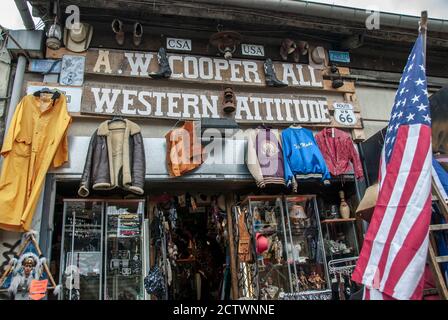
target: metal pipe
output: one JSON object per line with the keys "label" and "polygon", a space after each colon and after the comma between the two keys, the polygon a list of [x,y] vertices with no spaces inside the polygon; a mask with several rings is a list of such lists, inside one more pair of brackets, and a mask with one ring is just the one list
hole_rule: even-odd
{"label": "metal pipe", "polygon": [[[285,12],[289,13],[312,16],[345,21],[364,23],[370,14],[364,9],[352,8],[330,4],[324,4],[298,0],[199,0],[202,2],[211,4],[220,5],[227,7],[232,6],[269,11]],[[380,17],[380,24],[386,26],[390,26],[407,29],[417,30],[419,25],[420,17],[416,17],[407,15],[381,12]],[[428,19],[428,30],[436,32],[448,32],[448,20],[436,19]]]}
{"label": "metal pipe", "polygon": [[21,95],[24,78],[25,71],[27,59],[23,55],[19,55],[18,59],[15,76],[9,105],[7,115],[5,127],[5,133],[8,130],[17,105],[19,102]]}
{"label": "metal pipe", "polygon": [[35,29],[35,25],[30,13],[29,9],[25,0],[14,0],[17,8],[18,9],[22,19],[22,21],[24,25],[27,30],[33,30]]}

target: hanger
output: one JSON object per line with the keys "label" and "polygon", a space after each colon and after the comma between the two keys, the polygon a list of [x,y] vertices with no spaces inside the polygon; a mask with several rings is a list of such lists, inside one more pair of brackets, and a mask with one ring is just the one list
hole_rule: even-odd
{"label": "hanger", "polygon": [[50,89],[46,87],[33,93],[34,96],[39,97],[40,97],[41,94],[53,94],[52,98],[50,99],[54,100],[58,99],[60,97],[61,93],[59,91],[55,90],[50,90]]}
{"label": "hanger", "polygon": [[294,122],[290,127],[298,128],[302,128],[302,126],[298,123]]}
{"label": "hanger", "polygon": [[114,115],[112,119],[107,123],[111,124],[109,123],[117,121],[121,121],[125,122],[124,119],[124,117],[120,115]]}

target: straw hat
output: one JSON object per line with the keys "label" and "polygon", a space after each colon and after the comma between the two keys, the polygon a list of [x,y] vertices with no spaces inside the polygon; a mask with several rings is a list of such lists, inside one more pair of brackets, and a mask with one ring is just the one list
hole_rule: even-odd
{"label": "straw hat", "polygon": [[378,183],[375,183],[375,184],[371,186],[366,190],[365,194],[360,203],[356,211],[356,214],[360,216],[363,219],[369,222],[373,213],[377,200],[378,197],[379,187]]}
{"label": "straw hat", "polygon": [[80,23],[80,27],[77,29],[64,29],[64,44],[68,50],[75,52],[82,52],[87,50],[90,44],[92,38],[93,32],[93,28],[90,24],[84,23]]}

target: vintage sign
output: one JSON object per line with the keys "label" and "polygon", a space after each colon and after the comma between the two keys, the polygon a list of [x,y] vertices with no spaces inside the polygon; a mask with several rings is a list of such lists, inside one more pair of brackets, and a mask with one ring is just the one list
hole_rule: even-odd
{"label": "vintage sign", "polygon": [[80,86],[83,84],[84,78],[85,61],[85,57],[81,56],[73,55],[64,55],[62,61],[61,74],[60,72],[59,83],[62,85],[76,86]]}
{"label": "vintage sign", "polygon": [[191,51],[192,49],[192,41],[189,39],[169,38],[167,38],[166,41],[166,45],[167,49],[182,51]]}
{"label": "vintage sign", "polygon": [[249,56],[253,56],[264,57],[265,55],[264,50],[264,46],[260,45],[248,44],[241,44],[241,54],[244,55]]}
{"label": "vintage sign", "polygon": [[345,52],[339,51],[329,50],[329,55],[330,61],[336,62],[349,63],[350,63],[350,57],[349,52]]}
{"label": "vintage sign", "polygon": [[[172,73],[170,81],[174,80],[215,84],[248,85],[265,87],[264,61],[244,60],[233,59],[227,60],[221,58],[197,56],[171,53],[168,58]],[[92,49],[87,52],[86,63],[86,73],[125,77],[136,77],[150,79],[149,74],[159,70],[156,52],[131,52],[125,51]],[[316,88],[320,89],[324,87],[322,72],[308,65],[289,63],[282,63],[276,62],[274,66],[278,78],[290,86],[311,89]]]}
{"label": "vintage sign", "polygon": [[139,117],[177,119],[195,119],[232,117],[238,122],[267,123],[293,123],[316,124],[330,124],[334,122],[331,116],[327,98],[321,97],[293,94],[286,94],[252,93],[240,91],[235,91],[236,99],[236,112],[226,116],[221,107],[222,100],[222,93],[218,91],[163,87],[156,87],[129,85],[118,85],[89,82],[84,85],[83,100],[81,112],[86,114],[109,115],[122,115],[126,117]]}
{"label": "vintage sign", "polygon": [[334,113],[334,117],[337,122],[343,125],[350,126],[354,126],[352,125],[356,124],[357,120],[354,113],[354,108],[351,104],[347,103],[343,103],[337,102],[333,104],[333,106],[335,111]]}
{"label": "vintage sign", "polygon": [[68,112],[76,113],[81,111],[81,104],[82,90],[84,90],[80,87],[75,87],[55,85],[44,83],[29,82],[27,86],[27,94],[32,94],[35,92],[44,88],[48,88],[51,90],[57,90],[64,94],[67,99],[67,106]]}
{"label": "vintage sign", "polygon": [[45,73],[54,74],[60,73],[61,69],[61,60],[45,59],[31,59],[29,64],[28,71],[31,72]]}

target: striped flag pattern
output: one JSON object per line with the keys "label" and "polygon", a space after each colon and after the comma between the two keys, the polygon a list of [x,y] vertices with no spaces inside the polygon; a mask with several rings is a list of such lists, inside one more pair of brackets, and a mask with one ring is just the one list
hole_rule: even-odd
{"label": "striped flag pattern", "polygon": [[427,258],[429,225],[431,216],[431,173],[432,167],[431,122],[425,71],[425,63],[423,35],[420,34],[409,57],[400,82],[387,131],[380,161],[379,180],[379,193],[377,202],[352,279],[365,285],[364,300],[381,300],[396,299],[405,300],[422,298],[423,290],[423,275]]}

